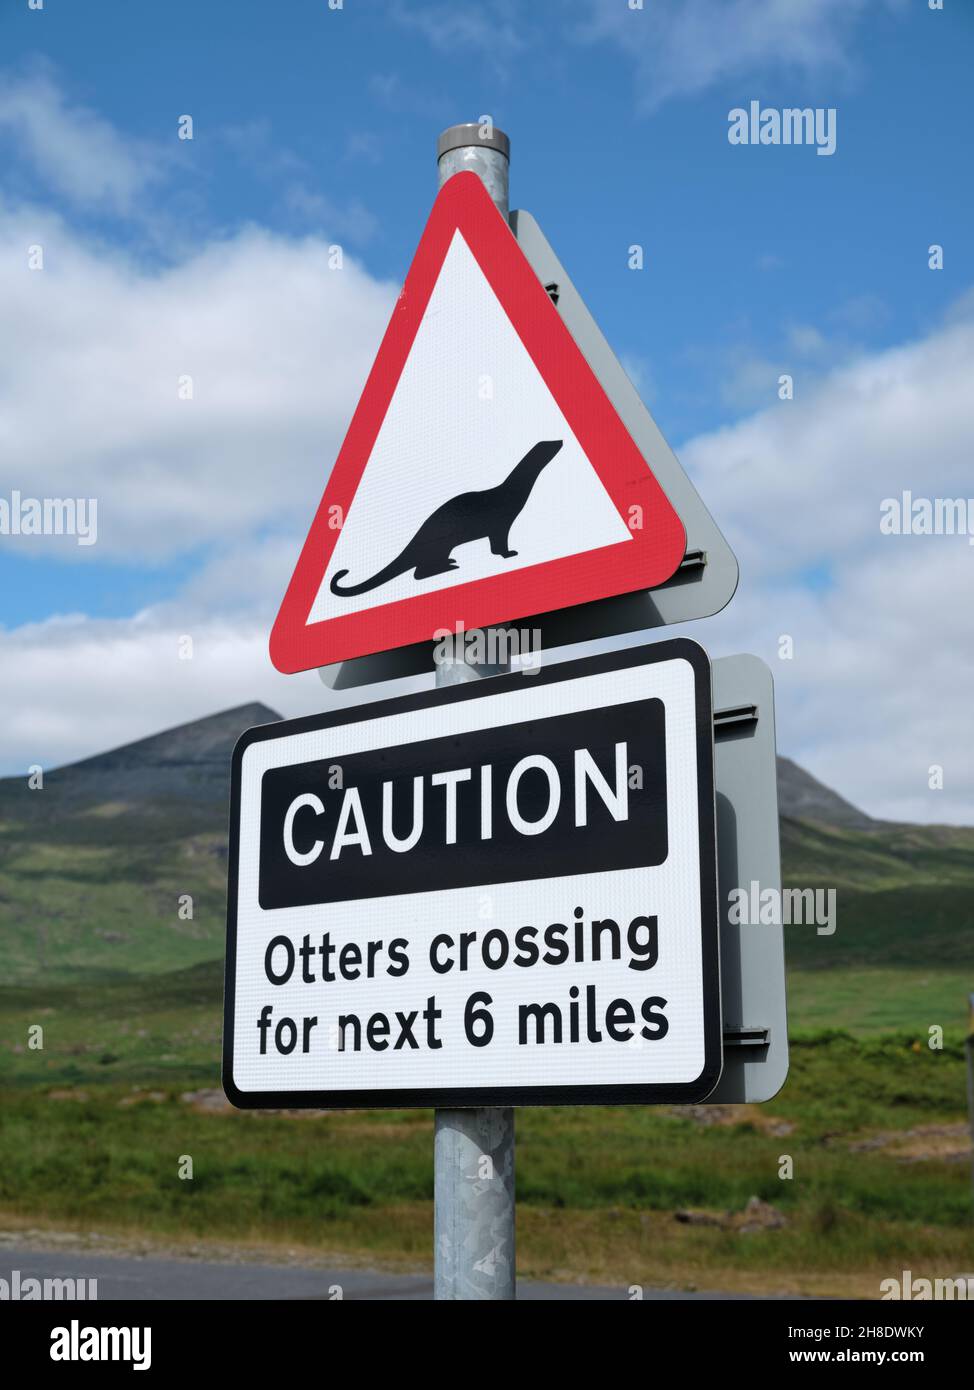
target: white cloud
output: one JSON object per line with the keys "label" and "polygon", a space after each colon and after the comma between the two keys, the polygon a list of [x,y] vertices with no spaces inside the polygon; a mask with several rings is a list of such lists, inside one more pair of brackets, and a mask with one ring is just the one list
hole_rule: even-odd
{"label": "white cloud", "polygon": [[113,214],[129,215],[149,185],[159,177],[159,155],[144,142],[125,137],[95,113],[78,105],[69,104],[51,78],[43,72],[5,82],[0,91],[0,130],[6,131],[8,150],[21,150],[52,191],[75,205],[101,207]]}
{"label": "white cloud", "polygon": [[391,11],[394,18],[402,27],[420,33],[438,53],[449,55],[459,52],[473,51],[480,54],[499,72],[504,72],[506,63],[524,50],[525,42],[519,26],[524,14],[511,0],[494,0],[489,6],[477,5],[459,7],[454,3],[439,3],[420,5],[397,0]]}
{"label": "white cloud", "polygon": [[[179,594],[132,617],[105,621],[76,612],[70,565],[63,565],[60,612],[47,620],[0,631],[0,769],[17,773],[34,761],[50,767],[237,703],[262,699],[291,715],[320,707],[328,698],[315,673],[287,679],[274,672],[266,651],[271,620],[393,307],[399,286],[378,281],[347,255],[336,269],[330,251],[339,216],[330,205],[314,204],[327,218],[324,235],[296,239],[253,228],[173,254],[166,266],[146,266],[37,205],[0,203],[0,289],[5,331],[0,340],[0,445],[4,461],[3,491],[32,496],[84,496],[98,499],[98,544],[81,552],[72,538],[42,538],[46,557],[56,545],[62,561],[121,560],[146,565],[204,549],[202,568],[195,552]],[[0,124],[20,133],[32,164],[64,198],[125,216],[154,175],[132,146],[92,113],[69,107],[48,78],[10,84],[0,102]],[[3,536],[3,547],[37,554],[37,538]],[[194,641],[193,660],[179,660],[179,639],[188,634]],[[29,268],[28,247],[43,247],[43,270]],[[260,142],[260,128],[238,133],[246,149]],[[286,154],[278,173],[290,178],[301,171]],[[179,399],[178,384],[192,376],[193,400]]]}
{"label": "white cloud", "polygon": [[722,366],[725,374],[720,384],[720,396],[724,404],[740,409],[752,409],[774,397],[778,389],[780,374],[788,372],[791,365],[784,357],[777,362],[752,350],[738,346],[723,353],[721,357]]}
{"label": "white cloud", "polygon": [[[634,63],[638,110],[651,113],[673,98],[695,95],[726,79],[757,80],[770,73],[783,72],[805,78],[829,74],[847,78],[855,71],[850,51],[852,37],[862,21],[905,12],[909,0],[646,0],[636,9],[624,0],[561,0],[554,21],[540,22],[536,10],[512,0],[491,0],[486,4],[462,7],[444,0],[391,0],[390,13],[396,24],[423,37],[439,55],[476,54],[503,80],[541,46],[549,65],[558,62],[557,43],[609,43]],[[378,79],[393,85],[398,78]]]}
{"label": "white cloud", "polygon": [[[374,235],[378,225],[375,216],[356,198],[341,203],[329,197],[315,187],[315,171],[308,161],[280,141],[266,117],[219,127],[214,131],[215,143],[229,151],[240,167],[267,187],[275,190],[270,203],[271,209],[285,211],[297,227],[326,228],[330,236],[348,238],[357,243],[366,241]],[[363,138],[368,149],[368,138]]]}
{"label": "white cloud", "polygon": [[[692,631],[717,651],[754,649],[769,661],[777,679],[780,748],[875,816],[974,824],[974,750],[970,736],[971,691],[974,685],[974,549],[966,536],[884,536],[879,531],[880,503],[909,489],[918,497],[974,498],[971,444],[974,434],[974,400],[968,387],[974,367],[974,304],[923,340],[846,365],[794,400],[692,441],[680,452],[703,496],[741,559],[741,585],[725,615]],[[944,791],[928,790],[928,768],[937,762],[945,768]],[[778,638],[786,633],[795,639],[794,661],[778,660]]]}
{"label": "white cloud", "polygon": [[[30,496],[81,496],[98,498],[98,556],[161,560],[203,544],[307,519],[317,502],[394,303],[396,286],[378,282],[346,254],[342,270],[329,267],[328,241],[313,237],[296,240],[252,228],[205,246],[164,269],[146,269],[79,237],[62,220],[34,209],[0,210],[0,299],[4,304],[5,330],[0,347],[0,414],[7,486]],[[27,247],[43,245],[44,270],[29,270]],[[179,380],[191,376],[194,399],[179,399]]]}
{"label": "white cloud", "polygon": [[[24,775],[34,763],[49,769],[235,705],[260,700],[286,714],[304,713],[321,706],[321,686],[314,673],[304,678],[279,677],[268,662],[266,626],[252,618],[214,616],[183,625],[175,615],[149,612],[127,620],[102,621],[81,617],[57,618],[0,634],[0,707],[5,711],[0,732],[0,767],[6,775]],[[193,639],[193,659],[179,659],[179,639],[188,633]]]}
{"label": "white cloud", "polygon": [[847,317],[843,307],[827,316],[840,327],[835,331],[826,333],[813,324],[792,323],[785,326],[778,343],[760,351],[746,337],[708,356],[698,353],[706,367],[718,366],[721,373],[719,392],[722,401],[736,410],[754,410],[778,399],[781,374],[791,375],[793,389],[807,396],[819,386],[822,377],[831,370],[863,356],[864,346],[852,338],[845,328],[867,310],[851,305]]}
{"label": "white cloud", "polygon": [[696,94],[723,79],[745,78],[753,80],[770,71],[783,70],[814,76],[824,72],[849,72],[848,40],[856,24],[866,16],[904,9],[904,0],[761,0],[685,0],[667,5],[648,0],[642,9],[633,10],[622,0],[587,0],[577,37],[587,41],[606,40],[620,47],[635,62],[639,109],[652,112],[671,98]]}
{"label": "white cloud", "polygon": [[376,232],[378,223],[374,215],[357,199],[342,205],[309,187],[305,181],[298,179],[288,184],[284,190],[283,203],[287,210],[308,225],[317,227],[326,226],[334,233],[343,238],[347,237],[357,243],[368,241]]}
{"label": "white cloud", "polygon": [[[971,440],[974,433],[974,408],[968,382],[974,365],[974,313],[914,343],[861,358],[803,392],[796,384],[796,398],[692,442],[682,452],[698,478],[702,494],[733,534],[743,566],[761,580],[797,573],[827,556],[831,563],[848,563],[876,545],[885,557],[889,539],[878,536],[879,501],[906,488],[931,496],[963,496],[971,489]],[[788,528],[786,545],[775,532],[772,521]]]}
{"label": "white cloud", "polygon": [[[48,770],[234,706],[261,701],[288,718],[431,686],[431,677],[412,678],[369,689],[336,693],[324,687],[315,671],[287,677],[274,671],[268,653],[269,629],[297,552],[299,537],[243,548],[224,557],[174,598],[128,618],[105,620],[79,614],[59,616],[0,633],[0,776],[21,776],[35,763]],[[182,657],[187,636],[192,641],[192,656]]]}

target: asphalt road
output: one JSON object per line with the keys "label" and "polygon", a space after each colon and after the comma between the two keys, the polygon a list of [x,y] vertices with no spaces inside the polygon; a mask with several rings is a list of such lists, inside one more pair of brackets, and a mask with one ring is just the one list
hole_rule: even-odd
{"label": "asphalt road", "polygon": [[[328,1300],[339,1289],[344,1300],[429,1300],[432,1295],[432,1280],[428,1276],[280,1265],[234,1264],[150,1257],[92,1255],[84,1251],[62,1252],[5,1247],[0,1255],[0,1277],[10,1282],[13,1270],[19,1271],[21,1281],[27,1278],[97,1279],[97,1300]],[[525,1282],[519,1284],[520,1300],[629,1300],[629,1289]],[[748,1296],[718,1293],[691,1293],[644,1289],[643,1298],[652,1300],[735,1299]]]}

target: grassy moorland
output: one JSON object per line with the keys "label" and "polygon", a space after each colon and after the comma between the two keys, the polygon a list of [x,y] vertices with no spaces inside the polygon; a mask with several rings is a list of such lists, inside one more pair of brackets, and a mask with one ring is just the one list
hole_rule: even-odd
{"label": "grassy moorland", "polygon": [[[926,1032],[854,1037],[844,1032],[799,1035],[793,1042],[791,1073],[782,1093],[767,1106],[524,1110],[518,1114],[519,1267],[525,1276],[678,1286],[876,1295],[880,1280],[906,1267],[935,1278],[974,1268],[974,1247],[961,1033],[952,1030],[939,1051],[928,1048]],[[54,986],[28,1004],[22,987],[0,993],[0,1024],[8,1063],[0,1129],[0,1226],[137,1234],[170,1250],[213,1240],[340,1260],[428,1265],[430,1248],[432,1119],[429,1112],[240,1114],[229,1109],[219,1092],[220,968],[212,964],[148,979]],[[38,1022],[45,1031],[42,1051],[9,1044]],[[753,1196],[764,1203],[751,1230],[741,1214]],[[192,1181],[177,1176],[183,1155],[193,1157]],[[779,1177],[784,1156],[792,1159],[793,1178]]]}
{"label": "grassy moorland", "polygon": [[[786,1091],[770,1105],[716,1111],[635,1108],[531,1110],[518,1114],[519,1265],[524,1275],[612,1282],[876,1295],[880,1279],[905,1268],[932,1276],[953,1275],[974,1265],[969,1166],[964,1160],[961,1048],[914,1051],[907,1039],[864,1044],[839,1037],[797,1044]],[[235,1114],[212,1093],[170,1074],[140,1087],[99,1079],[68,1087],[26,1085],[4,1092],[0,1153],[0,1209],[5,1224],[142,1234],[170,1248],[212,1239],[402,1264],[429,1263],[432,1123],[429,1112]],[[753,1196],[763,1200],[755,1229],[741,1229],[743,1209]],[[194,1161],[191,1181],[177,1176],[186,1154]],[[784,1154],[793,1159],[793,1178],[778,1177]],[[695,1211],[693,1225],[676,1215]]]}

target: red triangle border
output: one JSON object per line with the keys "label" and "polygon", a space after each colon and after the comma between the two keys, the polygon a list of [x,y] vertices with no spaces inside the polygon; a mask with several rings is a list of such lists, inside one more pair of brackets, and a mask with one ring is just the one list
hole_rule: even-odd
{"label": "red triangle border", "polygon": [[[461,623],[466,630],[511,622],[564,607],[657,586],[672,576],[684,558],[686,539],[684,527],[481,182],[473,172],[450,177],[438,195],[271,632],[270,656],[279,672],[293,673],[426,640]],[[329,524],[335,507],[346,518],[454,235],[459,230],[623,519],[639,514],[644,522],[630,540],[378,606],[308,625],[306,621],[340,533]]]}

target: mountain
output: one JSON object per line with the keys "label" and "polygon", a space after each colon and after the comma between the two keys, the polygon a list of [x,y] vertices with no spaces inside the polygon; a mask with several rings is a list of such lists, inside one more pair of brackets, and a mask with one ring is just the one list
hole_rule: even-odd
{"label": "mountain", "polygon": [[225,927],[227,830],[230,763],[233,747],[243,729],[280,718],[266,706],[254,702],[182,725],[44,774],[43,787],[31,790],[24,776],[0,781],[0,977],[8,982],[34,980],[40,975],[52,980],[83,980],[167,971],[211,961],[222,953]]}
{"label": "mountain", "polygon": [[796,820],[809,820],[836,827],[866,830],[874,828],[878,823],[854,806],[791,760],[779,755],[777,759],[777,779],[780,816]]}
{"label": "mountain", "polygon": [[[257,701],[187,723],[51,771],[45,778],[45,791],[53,792],[58,808],[78,811],[98,805],[148,806],[157,801],[185,800],[196,805],[227,807],[231,752],[242,730],[281,719],[282,715]],[[783,817],[845,828],[869,830],[878,824],[788,758],[778,756],[779,811]],[[34,794],[28,791],[24,778],[0,779],[0,803],[29,802]]]}
{"label": "mountain", "polygon": [[157,799],[184,799],[227,807],[231,753],[240,734],[249,727],[282,719],[278,713],[256,701],[188,723],[52,771],[46,779],[49,788],[73,803],[144,803]]}

